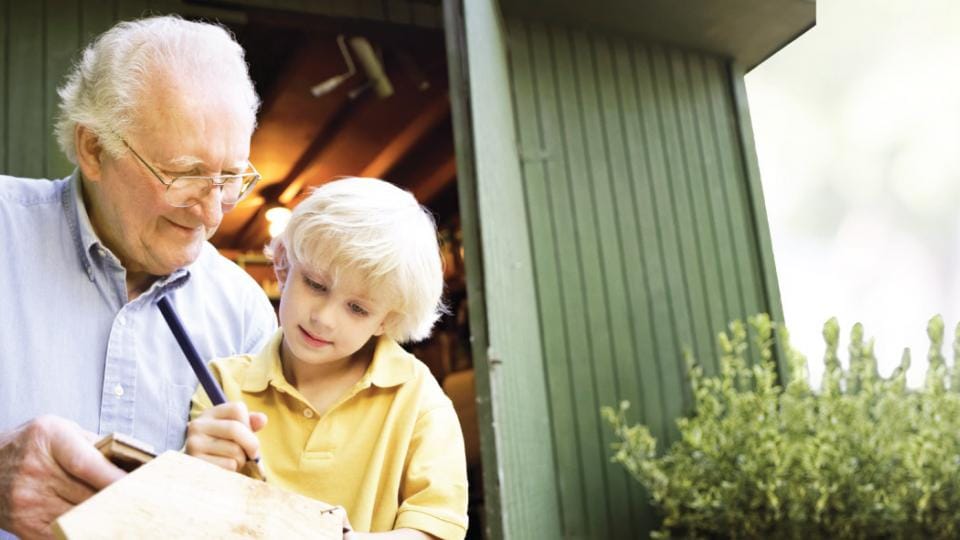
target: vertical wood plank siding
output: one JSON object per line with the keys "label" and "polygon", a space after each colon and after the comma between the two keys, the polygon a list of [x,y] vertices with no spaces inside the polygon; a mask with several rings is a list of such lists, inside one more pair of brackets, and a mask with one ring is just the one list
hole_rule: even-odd
{"label": "vertical wood plank siding", "polygon": [[59,149],[54,132],[54,126],[58,110],[58,102],[57,87],[62,84],[64,75],[70,70],[80,42],[80,29],[74,21],[81,11],[79,0],[47,0],[46,5],[47,10],[44,22],[44,60],[43,64],[44,76],[43,109],[44,117],[41,127],[45,136],[45,161],[43,175],[47,177],[58,177],[66,175],[73,167]]}
{"label": "vertical wood plank siding", "polygon": [[7,112],[9,105],[7,87],[7,77],[10,49],[8,45],[9,29],[11,25],[10,8],[10,0],[0,0],[0,173],[8,169],[7,156],[10,138],[7,119]]}
{"label": "vertical wood plank siding", "polygon": [[3,55],[7,58],[7,103],[7,162],[11,171],[43,171],[45,158],[45,137],[43,96],[44,82],[43,69],[44,61],[43,25],[44,5],[40,2],[21,2],[11,1],[10,12],[12,23],[8,25],[8,54]]}
{"label": "vertical wood plank siding", "polygon": [[[561,538],[554,459],[550,448],[551,411],[543,372],[544,358],[533,271],[535,265],[529,237],[525,233],[536,209],[525,206],[524,173],[515,138],[512,96],[523,97],[511,89],[506,34],[497,0],[462,0],[463,26],[455,32],[465,37],[466,81],[451,69],[453,92],[463,91],[462,82],[469,93],[469,131],[472,138],[471,177],[464,183],[469,191],[476,187],[476,201],[462,198],[465,207],[475,203],[478,212],[484,289],[480,299],[486,315],[486,350],[476,351],[485,344],[473,343],[478,370],[487,370],[494,425],[489,426],[495,437],[499,506],[487,515],[497,523],[490,532],[495,539],[500,531],[507,538]],[[477,274],[467,274],[468,282],[476,283]],[[484,467],[490,462],[485,455]]]}
{"label": "vertical wood plank siding", "polygon": [[692,406],[681,350],[687,346],[709,373],[717,371],[716,335],[729,319],[761,311],[779,312],[779,297],[770,300],[760,255],[771,256],[755,223],[759,192],[750,187],[750,163],[745,163],[741,117],[729,68],[725,59],[537,22],[507,19],[513,105],[532,250],[561,518],[565,538],[639,538],[657,524],[641,487],[609,460],[612,433],[599,416],[600,407],[630,400],[632,421],[644,421],[664,444],[678,436],[674,421]]}

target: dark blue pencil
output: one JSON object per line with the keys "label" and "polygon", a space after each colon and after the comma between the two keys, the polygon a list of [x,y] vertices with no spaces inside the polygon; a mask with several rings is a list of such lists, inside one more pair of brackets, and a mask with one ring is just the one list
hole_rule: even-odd
{"label": "dark blue pencil", "polygon": [[[201,385],[214,406],[227,402],[225,396],[220,387],[201,358],[194,345],[187,334],[179,318],[166,297],[161,297],[157,303],[162,315],[191,366]],[[253,458],[258,466],[258,471],[262,477],[266,478],[259,458]]]}

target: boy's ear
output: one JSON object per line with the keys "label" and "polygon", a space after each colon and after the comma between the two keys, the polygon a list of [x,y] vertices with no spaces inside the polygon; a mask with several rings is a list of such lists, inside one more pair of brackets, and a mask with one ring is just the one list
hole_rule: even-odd
{"label": "boy's ear", "polygon": [[388,322],[394,315],[393,313],[389,313],[380,323],[377,329],[371,334],[376,337],[382,336],[385,332],[385,328]]}
{"label": "boy's ear", "polygon": [[281,242],[275,247],[273,255],[274,265],[274,269],[278,282],[279,288],[282,290],[285,284],[286,279],[289,273],[290,262],[287,256],[284,244]]}
{"label": "boy's ear", "polygon": [[101,157],[103,150],[99,137],[84,125],[77,124],[75,128],[75,149],[77,157],[77,164],[83,176],[89,181],[98,182],[101,177],[102,170]]}

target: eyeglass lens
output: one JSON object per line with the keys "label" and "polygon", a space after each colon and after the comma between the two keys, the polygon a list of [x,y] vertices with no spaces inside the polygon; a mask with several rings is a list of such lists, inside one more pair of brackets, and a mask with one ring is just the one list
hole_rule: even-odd
{"label": "eyeglass lens", "polygon": [[[210,178],[197,176],[193,177],[186,176],[175,178],[166,191],[166,199],[173,206],[190,206],[197,203],[208,195],[214,184]],[[243,194],[246,181],[245,175],[219,177],[223,184],[217,184],[221,189],[220,198],[222,204],[235,204]]]}

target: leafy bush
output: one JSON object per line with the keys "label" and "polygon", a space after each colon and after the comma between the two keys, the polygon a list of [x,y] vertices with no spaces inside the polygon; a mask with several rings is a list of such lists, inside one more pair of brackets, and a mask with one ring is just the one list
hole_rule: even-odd
{"label": "leafy bush", "polygon": [[[705,378],[700,367],[688,360],[695,399],[695,415],[678,420],[680,437],[663,456],[657,456],[656,441],[644,425],[627,425],[625,401],[618,410],[607,407],[601,412],[614,428],[617,439],[614,458],[645,486],[663,516],[662,529],[653,536],[719,537],[950,538],[960,537],[960,370],[949,370],[941,353],[944,325],[939,315],[929,322],[928,333],[931,341],[925,385],[919,391],[906,388],[905,375],[911,361],[907,350],[899,366],[888,379],[878,376],[872,341],[864,343],[862,328],[858,323],[851,332],[849,369],[842,368],[837,355],[839,331],[835,318],[825,323],[825,372],[820,392],[814,392],[807,381],[806,360],[789,346],[787,330],[762,314],[749,319],[750,330],[739,320],[718,336],[722,354],[719,375]],[[772,354],[778,340],[789,374],[787,386],[780,386]],[[759,362],[749,363],[751,334]],[[954,344],[954,363],[960,353],[960,326]]]}

